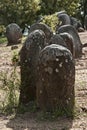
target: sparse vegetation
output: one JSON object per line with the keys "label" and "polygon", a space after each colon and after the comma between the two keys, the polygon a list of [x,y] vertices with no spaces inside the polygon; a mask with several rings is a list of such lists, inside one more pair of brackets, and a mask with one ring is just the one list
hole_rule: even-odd
{"label": "sparse vegetation", "polygon": [[0,108],[2,112],[2,113],[6,113],[7,114],[15,112],[16,109],[14,108],[17,108],[18,104],[19,92],[20,83],[20,79],[18,74],[16,70],[16,66],[13,66],[12,70],[11,70],[9,74],[9,70],[6,70],[6,72],[0,72],[0,81],[2,85],[0,88],[1,91],[2,89],[5,95],[4,100],[0,102],[0,106],[2,106]]}
{"label": "sparse vegetation", "polygon": [[51,27],[54,32],[55,32],[55,28],[58,23],[58,18],[56,13],[52,15],[48,15],[44,16],[43,21],[42,22],[46,24],[50,27]]}
{"label": "sparse vegetation", "polygon": [[14,50],[13,55],[11,61],[12,59],[12,64],[14,65],[18,65],[19,60],[19,56],[17,52],[15,51]]}
{"label": "sparse vegetation", "polygon": [[7,38],[3,36],[0,36],[0,44],[7,43]]}

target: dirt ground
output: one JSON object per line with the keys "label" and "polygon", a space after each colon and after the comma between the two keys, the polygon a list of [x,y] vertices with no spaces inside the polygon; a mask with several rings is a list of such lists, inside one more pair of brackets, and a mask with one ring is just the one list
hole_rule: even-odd
{"label": "dirt ground", "polygon": [[[69,118],[64,117],[60,117],[54,121],[47,120],[43,121],[37,120],[37,113],[33,113],[27,112],[24,114],[20,114],[12,118],[12,116],[8,116],[1,114],[0,115],[0,130],[87,130],[87,48],[86,46],[83,50],[83,54],[81,58],[76,60],[75,66],[76,70],[75,83],[75,105],[77,109],[78,107],[78,114],[73,120]],[[11,45],[10,47],[6,47],[6,44],[2,45],[0,45],[0,72],[2,69],[2,71],[6,69],[10,71],[12,66],[11,60],[12,56],[12,51],[14,50],[11,50]],[[80,38],[83,44],[87,42],[87,32],[81,32],[83,33],[79,33]],[[2,95],[1,91],[0,90],[0,99]],[[20,49],[20,45],[18,45],[18,49]]]}

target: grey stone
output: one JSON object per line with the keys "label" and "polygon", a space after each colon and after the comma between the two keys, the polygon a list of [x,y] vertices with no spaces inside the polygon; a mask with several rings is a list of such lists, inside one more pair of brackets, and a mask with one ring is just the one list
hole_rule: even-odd
{"label": "grey stone", "polygon": [[78,19],[74,17],[70,17],[72,27],[73,26],[78,32],[80,31],[84,31],[79,29],[82,28],[82,24],[81,23]]}
{"label": "grey stone", "polygon": [[32,25],[31,26],[29,32],[29,33],[37,29],[39,29],[43,31],[45,33],[46,37],[46,41],[48,44],[50,39],[53,35],[53,33],[50,27],[47,25],[43,23],[36,23]]}
{"label": "grey stone", "polygon": [[61,15],[62,14],[66,14],[66,11],[64,10],[57,12],[57,16]]}
{"label": "grey stone", "polygon": [[59,22],[56,27],[56,33],[58,30],[58,28],[64,25],[71,25],[70,17],[69,16],[66,12],[62,12],[61,14],[61,11],[58,15],[58,18]]}
{"label": "grey stone", "polygon": [[27,103],[30,101],[32,101],[36,99],[36,87],[37,73],[36,68],[39,55],[39,54],[41,50],[42,49],[44,48],[46,39],[45,36],[44,32],[41,30],[35,30],[31,32],[28,36],[28,37],[25,42],[20,52],[20,56],[21,70],[21,83],[20,98],[20,103],[26,104]]}
{"label": "grey stone", "polygon": [[62,25],[72,24],[71,23],[70,18],[68,14],[64,13],[60,14],[58,17],[60,22],[61,20],[62,22],[61,26]]}
{"label": "grey stone", "polygon": [[75,28],[71,25],[65,25],[61,26],[58,30],[59,35],[60,33],[64,33],[65,32],[70,34],[73,38],[73,39],[75,46],[75,58],[78,58],[82,56],[82,44],[79,36],[78,33]]}
{"label": "grey stone", "polygon": [[38,72],[37,89],[37,103],[38,105],[42,110],[51,111],[57,110],[59,107],[59,110],[63,111],[64,109],[68,111],[67,112],[73,113],[74,103],[74,96],[75,98],[74,92],[75,74],[75,67],[74,60],[70,51],[66,48],[62,46],[54,44],[51,45],[47,46],[40,52],[40,54],[38,64]]}
{"label": "grey stone", "polygon": [[13,23],[9,24],[6,28],[6,35],[8,42],[7,46],[8,45],[12,45],[20,43],[22,38],[22,31],[20,27],[15,23]]}
{"label": "grey stone", "polygon": [[49,42],[49,46],[51,44],[63,45],[61,46],[67,47],[67,45],[64,40],[60,35],[61,34],[56,34],[52,36]]}
{"label": "grey stone", "polygon": [[74,40],[71,34],[64,32],[65,33],[60,33],[61,38],[62,37],[66,44],[67,50],[68,48],[71,52],[74,58],[75,58],[75,52],[76,54],[75,49],[75,45]]}

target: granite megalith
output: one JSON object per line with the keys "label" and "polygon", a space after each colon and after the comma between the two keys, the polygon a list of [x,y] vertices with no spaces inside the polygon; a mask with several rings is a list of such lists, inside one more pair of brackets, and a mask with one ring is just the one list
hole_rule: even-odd
{"label": "granite megalith", "polygon": [[61,45],[65,47],[67,47],[67,45],[65,41],[60,35],[61,34],[54,34],[51,38],[49,42],[49,45],[54,44]]}
{"label": "granite megalith", "polygon": [[35,30],[39,29],[43,31],[45,33],[46,37],[46,43],[49,43],[50,38],[53,36],[53,32],[49,26],[43,23],[34,23],[36,24],[32,24],[30,27],[29,33]]}
{"label": "granite megalith", "polygon": [[16,44],[21,43],[22,37],[22,31],[20,27],[18,27],[20,26],[15,23],[12,23],[10,24],[6,27],[6,36],[8,41],[8,45],[7,43],[8,47],[9,45],[13,45]]}
{"label": "granite megalith", "polygon": [[60,33],[61,38],[62,37],[66,44],[67,50],[68,48],[71,52],[74,58],[75,58],[75,52],[76,54],[75,49],[75,43],[73,38],[71,34],[64,32],[65,33]]}
{"label": "granite megalith", "polygon": [[75,58],[78,58],[82,56],[82,44],[79,36],[78,33],[75,28],[71,25],[65,25],[61,26],[58,30],[59,35],[61,33],[68,33],[73,37],[73,41],[75,46]]}
{"label": "granite megalith", "polygon": [[69,112],[71,114],[73,113],[74,105],[74,101],[75,95],[74,91],[75,77],[75,67],[74,60],[70,51],[66,48],[60,45],[52,44],[53,45],[46,46],[40,53],[37,70],[38,72],[37,90],[37,104],[40,109],[48,111],[53,111],[57,109],[59,109],[62,111],[68,111],[65,113]]}
{"label": "granite megalith", "polygon": [[21,81],[20,96],[20,103],[26,104],[27,103],[30,101],[32,101],[36,99],[36,81],[37,77],[36,68],[39,55],[39,54],[42,48],[43,49],[45,45],[45,40],[46,40],[44,32],[41,30],[35,30],[31,32],[28,36],[28,37],[25,42],[20,52],[20,56],[21,72]]}

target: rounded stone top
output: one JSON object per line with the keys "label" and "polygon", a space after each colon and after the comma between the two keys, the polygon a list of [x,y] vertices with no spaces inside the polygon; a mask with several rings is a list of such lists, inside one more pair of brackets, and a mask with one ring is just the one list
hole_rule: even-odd
{"label": "rounded stone top", "polygon": [[61,46],[67,47],[66,43],[65,42],[61,36],[59,35],[61,34],[56,34],[52,36],[50,40],[49,45],[52,44],[63,45]]}
{"label": "rounded stone top", "polygon": [[12,31],[19,31],[17,30],[21,31],[21,28],[19,27],[20,26],[15,23],[12,23],[10,24],[6,27],[6,33]]}
{"label": "rounded stone top", "polygon": [[62,33],[60,33],[60,37],[61,36],[64,38],[68,38],[72,39],[73,38],[72,35],[66,32]]}
{"label": "rounded stone top", "polygon": [[72,59],[72,54],[71,53],[67,48],[60,45],[53,44],[48,46],[47,46],[41,51],[40,56],[40,62],[44,62],[42,61],[46,62],[44,61],[55,60],[55,62],[57,58],[60,57],[65,57],[66,59],[66,57],[70,59],[71,61]]}
{"label": "rounded stone top", "polygon": [[57,16],[59,16],[61,14],[66,14],[66,11],[64,10],[57,12]]}
{"label": "rounded stone top", "polygon": [[6,28],[6,35],[8,42],[7,46],[16,44],[21,43],[22,37],[22,29],[19,27],[20,26],[15,23],[13,23],[9,24]]}
{"label": "rounded stone top", "polygon": [[26,46],[26,49],[29,50],[30,46],[33,46],[33,44],[37,46],[44,46],[46,42],[46,38],[45,33],[41,30],[35,30],[31,32],[25,42]]}
{"label": "rounded stone top", "polygon": [[30,28],[29,33],[33,32],[32,31],[40,29],[41,30],[45,33],[46,37],[46,42],[48,43],[50,39],[53,35],[53,32],[49,26],[43,23],[34,23],[36,24],[32,24]]}

